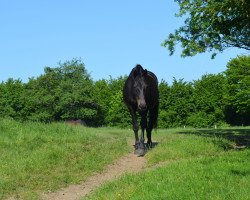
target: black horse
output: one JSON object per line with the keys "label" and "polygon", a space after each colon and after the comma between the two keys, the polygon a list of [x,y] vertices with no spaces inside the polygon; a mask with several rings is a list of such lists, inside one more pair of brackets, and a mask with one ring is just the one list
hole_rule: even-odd
{"label": "black horse", "polygon": [[[154,73],[150,72],[145,69],[143,69],[141,65],[136,65],[132,70],[130,74],[125,83],[123,90],[123,98],[126,105],[127,106],[132,117],[133,128],[135,136],[135,154],[139,156],[143,156],[146,152],[144,144],[144,131],[146,128],[147,136],[147,146],[152,147],[151,133],[153,128],[157,127],[157,123],[159,102],[158,80]],[[137,121],[136,112],[137,110],[141,117],[141,123],[140,121],[141,129],[141,135],[139,140],[138,133],[139,129]]]}

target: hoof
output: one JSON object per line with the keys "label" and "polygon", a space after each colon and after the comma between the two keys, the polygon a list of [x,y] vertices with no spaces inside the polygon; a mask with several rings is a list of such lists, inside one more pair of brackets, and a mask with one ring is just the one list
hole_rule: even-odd
{"label": "hoof", "polygon": [[138,156],[139,157],[144,156],[146,152],[144,148],[137,148],[136,150],[135,148],[134,154]]}
{"label": "hoof", "polygon": [[145,155],[146,151],[144,144],[144,142],[141,142],[141,141],[137,143],[136,142],[135,147],[134,154],[138,156],[138,157],[143,156]]}

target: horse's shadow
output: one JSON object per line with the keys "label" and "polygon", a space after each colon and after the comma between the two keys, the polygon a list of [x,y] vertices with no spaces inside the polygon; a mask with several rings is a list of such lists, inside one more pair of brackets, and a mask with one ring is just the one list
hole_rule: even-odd
{"label": "horse's shadow", "polygon": [[149,149],[152,149],[156,147],[159,143],[157,142],[152,142],[152,147]]}
{"label": "horse's shadow", "polygon": [[211,137],[224,138],[235,143],[235,146],[231,146],[230,144],[221,144],[225,149],[229,150],[233,148],[236,149],[242,149],[249,148],[250,146],[250,129],[248,128],[231,128],[227,129],[197,129],[196,131],[190,132],[186,131],[188,132],[182,131],[178,133],[183,134],[193,134],[198,135],[204,137]]}

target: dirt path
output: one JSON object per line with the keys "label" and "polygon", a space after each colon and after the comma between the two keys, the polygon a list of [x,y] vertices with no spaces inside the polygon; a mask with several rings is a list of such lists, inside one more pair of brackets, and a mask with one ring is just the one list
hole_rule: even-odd
{"label": "dirt path", "polygon": [[138,157],[132,153],[130,153],[125,156],[121,158],[114,163],[108,166],[105,172],[96,174],[87,179],[86,181],[81,184],[77,185],[72,185],[68,187],[52,193],[43,194],[42,197],[43,200],[76,200],[81,198],[85,196],[91,192],[92,190],[97,188],[107,181],[110,181],[118,178],[125,173],[133,173],[141,171],[145,166],[147,160],[143,157]]}

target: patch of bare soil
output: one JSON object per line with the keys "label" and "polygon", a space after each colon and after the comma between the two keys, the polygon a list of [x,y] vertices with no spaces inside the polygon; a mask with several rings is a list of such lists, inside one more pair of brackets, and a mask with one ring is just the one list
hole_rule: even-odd
{"label": "patch of bare soil", "polygon": [[85,196],[95,189],[102,185],[103,183],[116,179],[120,177],[125,173],[135,173],[140,171],[144,168],[146,163],[146,159],[143,157],[138,157],[132,153],[130,153],[125,156],[121,158],[114,163],[108,166],[105,172],[96,174],[87,179],[86,181],[81,184],[77,185],[71,185],[68,187],[60,190],[56,192],[43,194],[41,198],[44,200],[76,200],[81,198]]}

